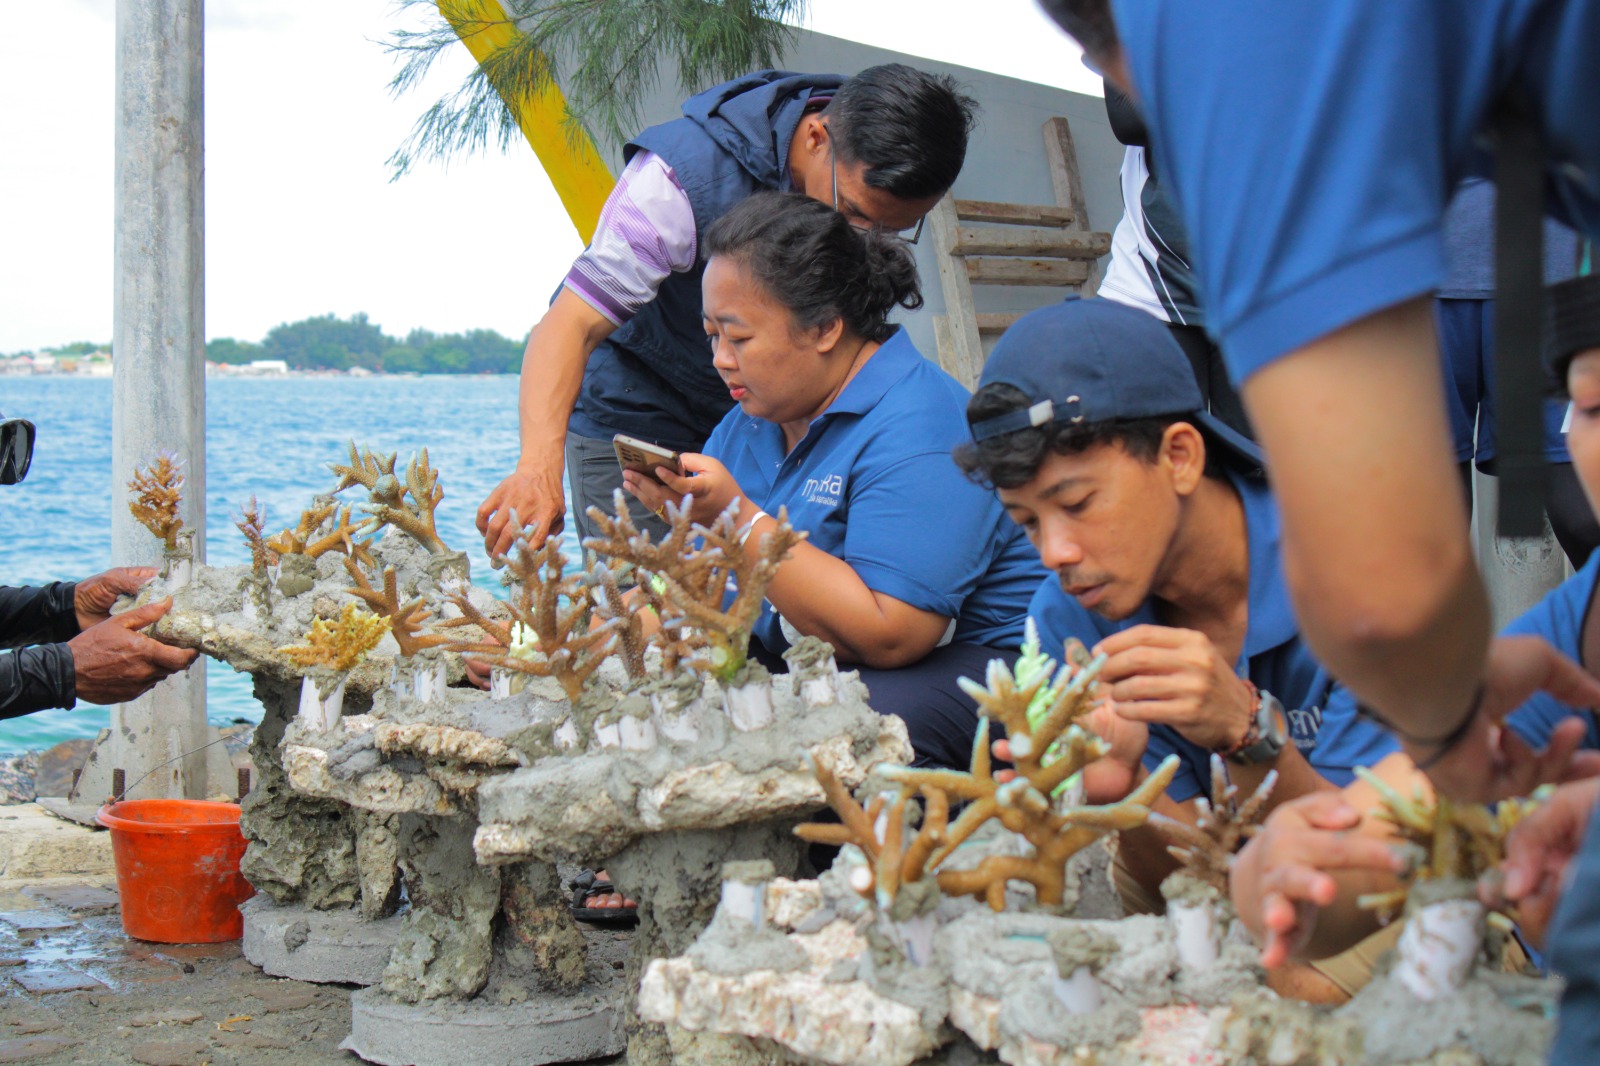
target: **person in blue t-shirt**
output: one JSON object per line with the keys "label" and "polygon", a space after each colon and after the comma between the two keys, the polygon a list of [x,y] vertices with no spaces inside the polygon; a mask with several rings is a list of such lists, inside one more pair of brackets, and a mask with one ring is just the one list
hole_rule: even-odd
{"label": "person in blue t-shirt", "polygon": [[1444,275],[1442,225],[1449,196],[1462,179],[1488,172],[1482,138],[1496,109],[1514,94],[1544,145],[1548,209],[1557,220],[1600,236],[1600,4],[1590,0],[1293,3],[1280,0],[1041,0],[1043,7],[1082,44],[1095,66],[1136,100],[1189,235],[1200,295],[1272,469],[1284,522],[1285,556],[1301,628],[1329,669],[1408,738],[1405,743],[1443,791],[1462,799],[1490,799],[1493,727],[1545,677],[1507,653],[1491,657],[1489,604],[1460,516],[1464,506],[1449,447],[1430,295]]}
{"label": "person in blue t-shirt", "polygon": [[[571,267],[549,309],[528,337],[519,391],[521,449],[517,465],[480,506],[476,521],[491,560],[509,552],[520,522],[536,546],[564,523],[563,457],[580,539],[594,535],[586,514],[592,504],[608,510],[621,479],[611,440],[619,432],[675,450],[697,449],[731,405],[714,369],[699,317],[705,231],[729,209],[759,190],[797,191],[832,206],[857,225],[920,232],[922,219],[954,182],[963,164],[976,105],[949,76],[929,74],[901,64],[882,64],[847,77],[763,69],[707,89],[683,103],[681,117],[645,129],[622,148],[626,162],[587,247]],[[641,508],[632,516],[639,527],[660,535],[665,527]]]}
{"label": "person in blue t-shirt", "polygon": [[809,535],[781,565],[767,593],[768,608],[753,628],[752,651],[770,665],[801,634],[832,643],[839,662],[859,667],[875,709],[905,719],[919,765],[967,766],[978,719],[972,702],[956,685],[960,676],[983,677],[989,659],[1015,657],[1023,633],[1028,601],[1043,575],[1033,551],[990,494],[964,479],[950,462],[949,451],[965,437],[966,389],[918,353],[904,331],[886,321],[893,308],[921,305],[915,265],[905,244],[891,234],[855,228],[829,207],[796,194],[756,194],[724,216],[705,237],[704,320],[718,370],[736,406],[713,431],[702,454],[683,454],[684,478],[658,468],[657,479],[625,472],[625,487],[652,510],[685,496],[697,522],[710,522],[734,502],[748,551],[754,551],[782,507],[793,526]]}
{"label": "person in blue t-shirt", "polygon": [[[1373,764],[1396,749],[1392,737],[1364,718],[1300,639],[1280,561],[1278,515],[1254,445],[1208,413],[1185,356],[1162,322],[1141,311],[1107,300],[1071,300],[1024,316],[997,341],[967,412],[973,439],[956,459],[977,481],[990,485],[1055,576],[1041,584],[1029,610],[1046,651],[1074,637],[1107,657],[1099,677],[1108,698],[1091,723],[1111,745],[1111,754],[1084,775],[1089,803],[1120,800],[1170,753],[1183,760],[1158,809],[1192,824],[1198,796],[1209,789],[1211,755],[1227,757],[1232,779],[1247,794],[1275,771],[1274,803],[1350,782],[1354,767]],[[1177,867],[1161,830],[1150,827],[1119,834],[1117,884],[1134,909],[1158,909],[1160,883]],[[1279,989],[1302,998],[1336,998],[1351,989],[1304,974]]]}
{"label": "person in blue t-shirt", "polygon": [[[1362,814],[1377,807],[1377,793],[1360,782],[1339,793],[1325,793],[1279,806],[1237,858],[1230,881],[1237,914],[1264,944],[1263,964],[1274,967],[1295,954],[1307,958],[1344,950],[1374,929],[1376,916],[1356,905],[1361,895],[1392,890],[1401,861],[1392,848],[1394,827]],[[1582,779],[1558,789],[1555,800],[1511,836],[1503,893],[1516,904],[1521,929],[1536,946],[1541,945],[1568,866],[1600,786],[1600,742],[1591,709],[1576,704],[1586,693],[1569,684],[1558,684],[1556,693],[1540,692],[1509,714],[1499,771],[1504,795],[1526,795],[1543,782]],[[1575,403],[1568,442],[1579,480],[1591,500],[1600,499],[1600,278],[1590,276],[1552,287],[1555,371]],[[1600,1032],[1582,1033],[1595,1019],[1591,1005],[1600,993],[1600,979],[1584,972],[1600,957],[1600,918],[1592,902],[1600,897],[1600,846],[1591,840],[1571,891],[1560,934],[1549,936],[1551,967],[1569,977],[1558,1062],[1594,1062],[1600,1055]],[[1516,643],[1527,649],[1524,660],[1554,663],[1561,654],[1600,669],[1600,628],[1593,625],[1599,554],[1580,571],[1506,628],[1497,650]],[[1404,753],[1396,753],[1374,768],[1378,777],[1403,794],[1432,795],[1427,779]]]}

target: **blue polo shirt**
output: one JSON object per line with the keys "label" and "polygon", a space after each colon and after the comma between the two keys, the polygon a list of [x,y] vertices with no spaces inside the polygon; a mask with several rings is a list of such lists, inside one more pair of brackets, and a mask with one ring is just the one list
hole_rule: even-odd
{"label": "blue polo shirt", "polygon": [[1378,310],[1433,291],[1444,277],[1442,222],[1452,189],[1464,178],[1488,172],[1474,139],[1491,108],[1513,81],[1528,89],[1549,152],[1550,213],[1581,230],[1600,236],[1600,5],[1591,0],[1346,0],[1308,4],[1283,0],[1113,0],[1114,14],[1141,112],[1146,117],[1164,182],[1169,183],[1186,224],[1208,322],[1239,381],[1268,362]]}
{"label": "blue polo shirt", "polygon": [[[1021,642],[1030,597],[1045,573],[1022,529],[1006,516],[994,494],[965,479],[950,457],[953,447],[969,439],[964,410],[970,395],[956,380],[923,357],[901,329],[874,353],[827,410],[813,420],[805,438],[787,455],[781,427],[733,408],[714,430],[703,451],[725,464],[748,498],[773,515],[786,506],[791,525],[808,533],[808,543],[848,563],[869,588],[930,612],[957,620],[953,641],[1013,649]],[[776,655],[788,647],[777,613],[769,607],[753,629],[763,645]]]}
{"label": "blue polo shirt", "polygon": [[[1582,626],[1600,574],[1600,552],[1595,552],[1582,568],[1504,629],[1504,635],[1531,635],[1541,637],[1570,659],[1581,662]],[[1600,736],[1594,717],[1585,709],[1564,704],[1548,693],[1538,692],[1509,716],[1506,723],[1523,739],[1538,748],[1545,746],[1554,727],[1568,716],[1583,715],[1587,730],[1584,747],[1600,750]]]}
{"label": "blue polo shirt", "polygon": [[[1357,713],[1353,696],[1331,678],[1300,637],[1281,563],[1278,507],[1264,480],[1229,473],[1243,505],[1249,554],[1248,622],[1237,673],[1277,697],[1284,706],[1293,743],[1319,773],[1340,788],[1352,781],[1354,767],[1371,766],[1399,748],[1392,736]],[[1164,625],[1151,602],[1123,621],[1112,621],[1080,606],[1052,576],[1038,589],[1030,609],[1045,647],[1057,647],[1071,636],[1091,647],[1111,634],[1142,624]],[[1170,726],[1152,724],[1143,764],[1152,771],[1170,754],[1180,755],[1181,763],[1167,794],[1178,803],[1210,791],[1210,752],[1186,740]]]}

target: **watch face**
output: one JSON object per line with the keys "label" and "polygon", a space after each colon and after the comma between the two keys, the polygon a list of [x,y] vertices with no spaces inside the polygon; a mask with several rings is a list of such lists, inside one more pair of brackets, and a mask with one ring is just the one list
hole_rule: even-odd
{"label": "watch face", "polygon": [[1257,764],[1273,760],[1279,755],[1287,741],[1287,731],[1286,716],[1279,701],[1268,692],[1262,691],[1260,695],[1260,706],[1258,714],[1259,741],[1235,755],[1235,761],[1244,764]]}

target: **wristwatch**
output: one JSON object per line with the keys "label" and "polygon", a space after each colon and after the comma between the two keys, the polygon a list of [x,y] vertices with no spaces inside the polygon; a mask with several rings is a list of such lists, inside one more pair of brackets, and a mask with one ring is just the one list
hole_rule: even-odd
{"label": "wristwatch", "polygon": [[1226,755],[1230,761],[1243,765],[1256,765],[1273,761],[1277,758],[1287,743],[1286,713],[1280,701],[1269,692],[1261,689],[1255,717],[1250,733],[1254,736],[1246,736],[1247,743]]}

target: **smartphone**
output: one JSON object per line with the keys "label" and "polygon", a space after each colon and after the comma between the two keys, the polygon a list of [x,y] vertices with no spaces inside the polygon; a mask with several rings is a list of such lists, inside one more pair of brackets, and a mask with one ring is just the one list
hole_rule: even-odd
{"label": "smartphone", "polygon": [[623,469],[636,471],[656,481],[655,470],[661,466],[680,476],[683,474],[678,453],[621,433],[614,435],[613,443],[618,462]]}

